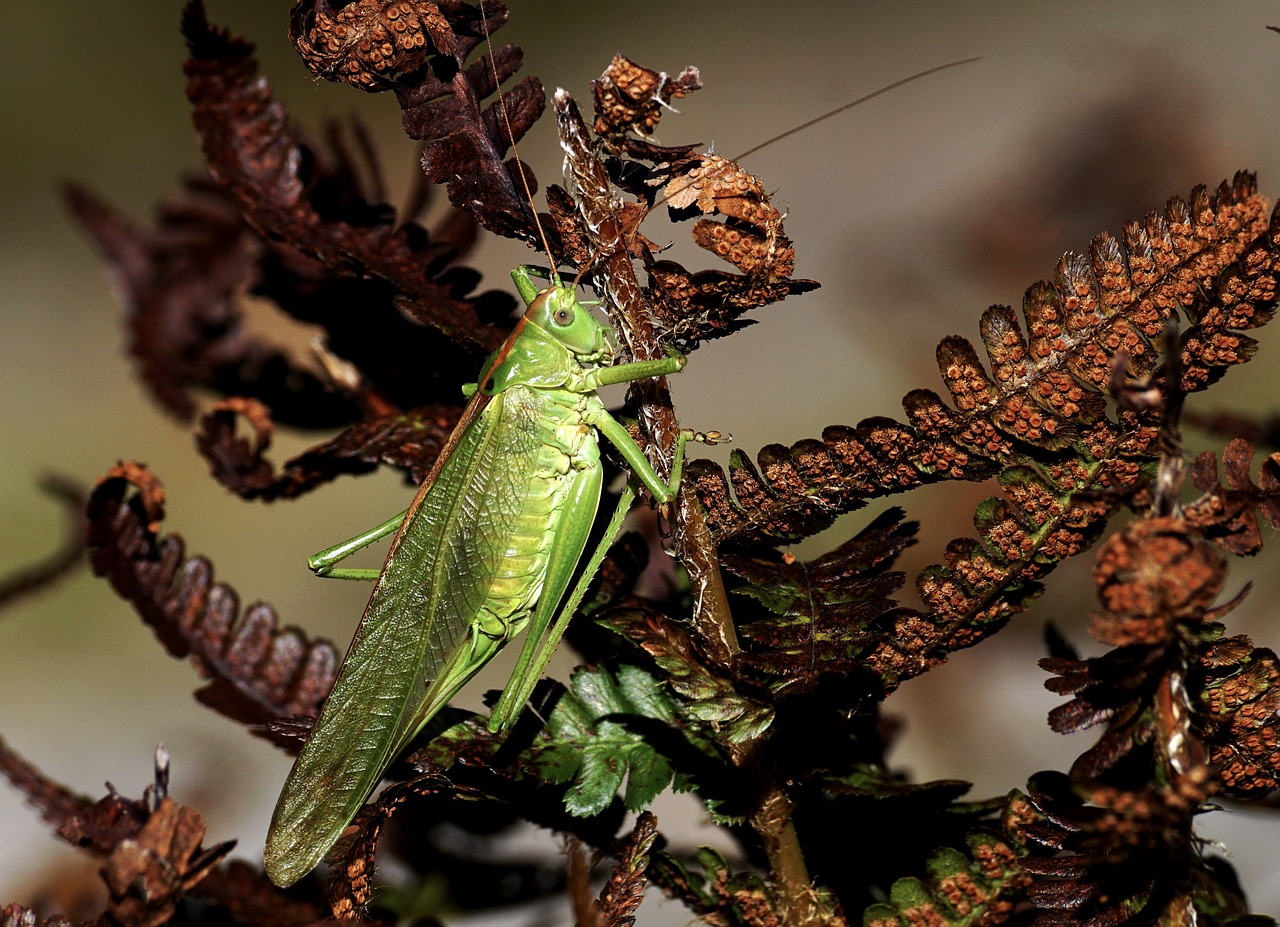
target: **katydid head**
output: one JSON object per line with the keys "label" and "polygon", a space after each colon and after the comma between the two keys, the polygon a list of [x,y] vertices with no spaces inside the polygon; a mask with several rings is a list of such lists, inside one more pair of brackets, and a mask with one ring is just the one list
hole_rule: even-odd
{"label": "katydid head", "polygon": [[573,288],[557,282],[534,296],[525,313],[503,346],[491,355],[479,379],[478,390],[485,395],[494,395],[515,384],[544,388],[559,388],[581,373],[583,364],[604,365],[612,361],[615,352],[607,330],[576,297]]}
{"label": "katydid head", "polygon": [[541,291],[528,308],[525,316],[526,322],[537,326],[572,353],[579,361],[593,363],[607,363],[613,358],[613,347],[608,331],[577,298],[573,289],[558,283]]}

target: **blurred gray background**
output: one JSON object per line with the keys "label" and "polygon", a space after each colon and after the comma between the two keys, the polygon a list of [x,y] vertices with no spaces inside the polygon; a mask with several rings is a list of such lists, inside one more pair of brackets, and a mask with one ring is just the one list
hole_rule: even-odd
{"label": "blurred gray background", "polygon": [[[900,413],[900,396],[919,385],[940,390],[933,345],[952,332],[976,339],[978,316],[989,303],[1018,303],[1027,284],[1051,274],[1059,256],[1203,181],[1213,186],[1239,168],[1257,169],[1264,194],[1280,192],[1280,34],[1280,3],[714,3],[517,3],[500,39],[526,47],[526,71],[588,100],[587,85],[617,51],[669,73],[697,63],[707,86],[661,123],[660,142],[708,141],[728,156],[890,81],[946,61],[976,55],[984,60],[903,88],[752,157],[747,163],[789,212],[787,230],[798,246],[797,275],[819,279],[824,289],[759,312],[755,328],[697,352],[674,386],[683,421],[732,433],[742,449],[818,435],[824,425]],[[87,243],[71,225],[56,194],[59,182],[74,177],[140,219],[201,164],[183,94],[178,0],[67,0],[55,23],[40,4],[9,4],[0,116],[4,220],[0,225],[0,397],[0,572],[26,564],[57,545],[62,513],[33,486],[48,471],[89,483],[120,457],[146,461],[167,484],[170,531],[177,531],[247,598],[270,600],[287,620],[346,643],[368,589],[311,580],[305,557],[402,509],[410,493],[391,475],[344,481],[299,503],[268,507],[236,501],[209,480],[184,427],[162,416],[146,399],[122,353],[121,312]],[[100,582],[84,573],[0,616],[0,736],[56,780],[97,797],[106,779],[131,796],[149,782],[156,742],[173,752],[173,794],[207,814],[210,842],[240,837],[237,853],[258,861],[267,818],[289,760],[194,702],[192,669],[165,656],[148,631]],[[978,796],[1007,792],[1039,768],[1064,768],[1093,738],[1051,735],[1043,716],[1058,700],[1043,689],[1041,629],[1051,619],[1088,653],[1098,652],[1082,629],[1092,600],[1087,556],[1050,576],[1048,596],[1000,635],[896,693],[887,706],[906,726],[893,760],[918,776],[972,779]],[[311,79],[286,42],[288,2],[209,0],[210,18],[257,42],[264,70],[301,127],[357,112],[372,131],[397,197],[406,191],[418,149],[401,135],[394,100]],[[0,901],[32,901],[32,887],[91,864],[56,840],[12,791],[0,789]],[[872,506],[801,549],[806,557],[835,546],[894,501],[926,526],[903,565],[912,572],[939,559],[947,539],[972,532],[972,508],[993,486],[941,486]],[[1224,840],[1258,911],[1280,915],[1280,869],[1266,815],[1234,808],[1204,818],[1204,833]],[[1261,356],[1190,406],[1274,410],[1276,333],[1263,329]],[[1254,593],[1229,624],[1274,647],[1280,635],[1271,604],[1279,593],[1274,546],[1257,562],[1233,566],[1231,592],[1253,577]],[[559,154],[548,119],[519,148],[544,183],[559,178]],[[496,287],[529,252],[507,241],[485,244],[477,261]],[[707,834],[694,803],[673,798],[658,807],[663,823],[695,843]],[[276,461],[309,444],[308,436],[281,436]],[[640,915],[652,924],[660,907],[649,900]],[[1222,443],[1191,434],[1193,449]]]}

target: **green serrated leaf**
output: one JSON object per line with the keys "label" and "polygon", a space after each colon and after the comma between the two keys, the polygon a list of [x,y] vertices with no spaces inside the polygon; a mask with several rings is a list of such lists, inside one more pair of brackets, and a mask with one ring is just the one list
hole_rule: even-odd
{"label": "green serrated leaf", "polygon": [[547,727],[555,739],[561,741],[572,741],[590,736],[592,728],[592,715],[580,699],[567,695],[559,700],[548,718]]}
{"label": "green serrated leaf", "polygon": [[623,699],[629,707],[631,713],[654,719],[670,722],[676,721],[676,717],[671,700],[663,684],[641,668],[632,664],[623,664],[617,668],[617,678]]}
{"label": "green serrated leaf", "polygon": [[671,781],[673,770],[669,761],[627,724],[627,718],[642,718],[668,725],[675,717],[674,707],[660,683],[638,666],[620,666],[616,675],[604,668],[581,667],[572,675],[570,688],[552,710],[547,723],[546,738],[530,747],[524,754],[541,779],[556,784],[572,783],[565,793],[565,808],[571,815],[583,817],[599,814],[614,801],[625,779],[624,805],[631,811],[642,811]]}
{"label": "green serrated leaf", "polygon": [[603,749],[597,744],[595,748],[587,747],[583,753],[575,784],[566,792],[565,805],[566,811],[574,816],[585,817],[600,813],[614,799],[626,773],[626,763],[614,752]]}
{"label": "green serrated leaf", "polygon": [[686,772],[675,771],[671,785],[672,791],[678,794],[688,793],[697,789],[698,784],[695,778]]}
{"label": "green serrated leaf", "polygon": [[540,779],[555,784],[562,784],[572,780],[582,763],[581,754],[573,747],[566,744],[553,744],[538,751],[535,761],[535,769]]}
{"label": "green serrated leaf", "polygon": [[638,812],[647,807],[667,785],[672,780],[672,768],[669,762],[655,750],[643,744],[632,749],[628,757],[629,765],[626,786],[623,797],[624,805],[629,811]]}
{"label": "green serrated leaf", "polygon": [[597,718],[625,710],[625,704],[618,690],[617,680],[610,675],[598,672],[575,672],[571,678],[571,690],[581,704],[584,717]]}

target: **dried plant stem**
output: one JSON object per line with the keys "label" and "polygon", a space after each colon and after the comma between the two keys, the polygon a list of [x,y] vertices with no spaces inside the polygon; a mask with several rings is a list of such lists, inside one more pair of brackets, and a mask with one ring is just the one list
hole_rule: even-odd
{"label": "dried plant stem", "polygon": [[682,488],[679,499],[679,522],[682,527],[681,542],[682,561],[689,575],[694,595],[693,623],[695,632],[704,646],[708,659],[723,666],[731,666],[741,651],[720,570],[717,552],[706,523],[704,512],[692,491]]}
{"label": "dried plant stem", "polygon": [[751,824],[762,840],[775,890],[784,906],[787,927],[810,927],[814,925],[832,923],[831,912],[821,904],[814,891],[792,816],[793,804],[780,785],[775,782],[768,785],[751,817]]}
{"label": "dried plant stem", "polygon": [[[601,256],[596,271],[606,298],[618,316],[615,321],[629,351],[637,361],[661,356],[617,213],[608,176],[594,154],[586,126],[572,97],[562,90],[555,94],[554,105],[561,145],[566,154],[566,179],[577,198],[592,250]],[[689,491],[682,489],[678,509],[678,547],[691,580],[695,597],[694,626],[709,658],[722,666],[730,665],[740,651],[712,542],[699,506]],[[665,377],[632,385],[630,396],[639,406],[642,428],[662,456],[654,465],[660,474],[668,476],[679,429]]]}
{"label": "dried plant stem", "polygon": [[1207,763],[1207,755],[1201,736],[1194,723],[1195,717],[1186,684],[1186,677],[1193,657],[1185,644],[1177,648],[1178,659],[1162,676],[1155,697],[1156,729],[1161,733],[1157,753],[1161,767],[1156,773],[1163,782],[1172,783],[1185,776],[1203,773]]}

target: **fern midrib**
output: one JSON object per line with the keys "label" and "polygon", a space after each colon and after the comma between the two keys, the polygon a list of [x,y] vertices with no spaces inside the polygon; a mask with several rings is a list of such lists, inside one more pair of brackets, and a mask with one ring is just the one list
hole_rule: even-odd
{"label": "fern midrib", "polygon": [[[975,596],[967,607],[959,611],[953,619],[936,624],[940,631],[936,645],[910,657],[914,672],[893,675],[881,673],[887,693],[906,679],[919,675],[930,666],[929,657],[940,652],[944,655],[958,648],[951,646],[956,631],[968,624],[979,614],[992,606],[1012,585],[1011,581],[1024,582],[1030,581],[1029,577],[1021,575],[1027,567],[1034,566],[1033,561],[1051,535],[1062,526],[1072,509],[1070,504],[1073,496],[1082,490],[1074,489],[1054,496],[1060,513],[1044,521],[1036,531],[1027,531],[1031,542],[1028,552],[1019,558],[1006,561],[999,571],[1002,578]],[[1085,470],[1084,486],[1091,486],[1118,456],[1097,460]],[[1040,576],[1048,575],[1061,560],[1042,564]],[[939,615],[936,609],[924,614],[926,618]],[[954,576],[957,572],[948,566],[947,571]],[[1102,517],[1110,517],[1113,507]],[[1048,485],[1055,484],[1045,478]]]}

